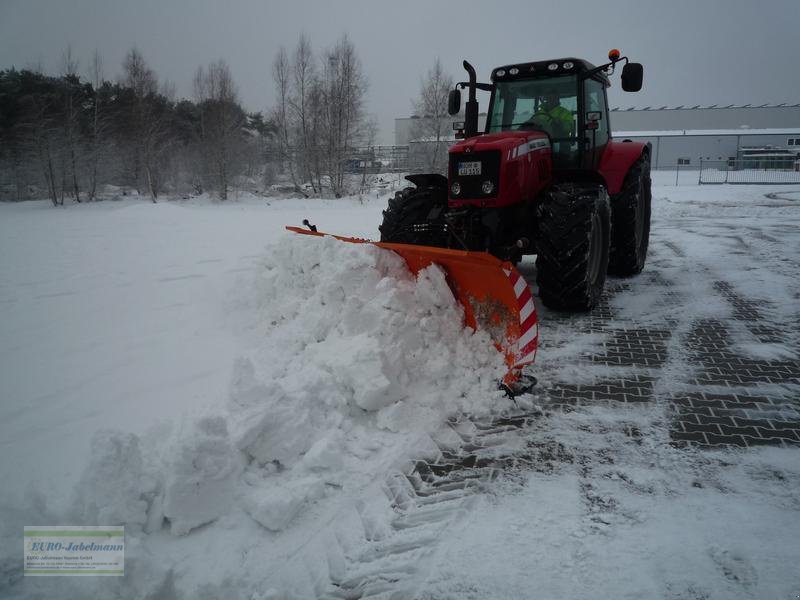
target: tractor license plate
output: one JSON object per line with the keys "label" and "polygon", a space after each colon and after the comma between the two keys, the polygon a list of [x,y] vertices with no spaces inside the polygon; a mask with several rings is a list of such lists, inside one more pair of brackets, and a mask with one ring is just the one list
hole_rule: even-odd
{"label": "tractor license plate", "polygon": [[470,162],[458,162],[458,175],[462,176],[481,175],[481,161],[474,161]]}

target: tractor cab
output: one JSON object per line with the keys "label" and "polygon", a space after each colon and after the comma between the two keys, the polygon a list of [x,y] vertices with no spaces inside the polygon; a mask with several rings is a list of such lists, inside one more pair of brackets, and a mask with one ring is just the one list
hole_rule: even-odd
{"label": "tractor cab", "polygon": [[610,85],[608,74],[619,60],[626,60],[622,75],[622,86],[625,91],[639,91],[642,83],[642,68],[640,64],[627,62],[627,58],[620,59],[618,51],[612,50],[609,54],[610,63],[597,67],[582,59],[570,58],[506,65],[492,70],[490,84],[476,83],[472,66],[465,62],[464,66],[470,75],[470,81],[459,83],[457,88],[450,93],[449,108],[451,115],[460,112],[460,87],[469,89],[470,99],[467,103],[463,128],[457,130],[456,137],[467,138],[477,134],[477,104],[474,98],[474,90],[479,89],[491,92],[485,130],[487,134],[510,131],[540,131],[546,133],[551,143],[554,170],[597,169],[601,156],[610,137],[606,88]]}
{"label": "tractor cab", "polygon": [[[569,59],[507,66],[494,69],[491,77],[494,89],[490,101],[485,132],[538,130],[546,133],[551,141],[555,169],[591,167],[598,153],[608,140],[608,116],[605,89],[609,84],[607,76],[599,72],[588,78],[582,78],[581,74],[594,70],[594,66],[581,60]],[[581,139],[588,142],[587,123],[592,128],[592,144],[581,143]],[[590,121],[585,114],[590,110],[593,114]]]}

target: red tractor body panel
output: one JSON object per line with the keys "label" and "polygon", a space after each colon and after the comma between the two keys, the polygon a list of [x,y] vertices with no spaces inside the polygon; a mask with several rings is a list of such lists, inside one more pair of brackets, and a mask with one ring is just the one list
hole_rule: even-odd
{"label": "red tractor body panel", "polygon": [[[460,141],[449,148],[449,183],[460,180],[465,182],[462,194],[455,196],[449,191],[448,204],[450,208],[459,208],[467,206],[501,208],[534,199],[552,180],[552,154],[550,142],[546,134],[540,132],[522,131],[506,131],[486,134]],[[470,156],[485,157],[487,153],[499,153],[498,172],[475,175],[458,175],[459,163],[470,163]],[[479,194],[480,183],[485,180],[491,180],[496,188],[492,194]]]}
{"label": "red tractor body panel", "polygon": [[606,146],[599,164],[598,170],[605,180],[608,193],[612,196],[620,192],[625,179],[631,167],[647,150],[647,144],[636,142],[623,142],[610,140]]}
{"label": "red tractor body panel", "polygon": [[[450,183],[458,180],[465,183],[462,194],[454,196],[451,189],[448,194],[448,207],[459,208],[470,206],[485,208],[501,208],[535,199],[553,180],[552,150],[547,135],[541,132],[521,131],[504,131],[499,133],[484,134],[458,142],[449,148],[450,161],[448,179]],[[619,192],[631,167],[648,149],[645,143],[609,140],[603,152],[597,171],[604,179],[609,194],[613,196]],[[458,168],[460,163],[469,163],[472,155],[477,159],[486,157],[487,153],[496,153],[497,173],[482,173],[478,175],[459,175]],[[479,193],[480,181],[491,180],[496,187],[492,194]],[[474,180],[474,184],[469,185],[470,180]]]}

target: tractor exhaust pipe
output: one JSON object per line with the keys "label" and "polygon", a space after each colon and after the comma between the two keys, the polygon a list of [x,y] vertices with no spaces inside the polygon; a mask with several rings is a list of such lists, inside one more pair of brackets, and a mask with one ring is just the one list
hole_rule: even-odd
{"label": "tractor exhaust pipe", "polygon": [[474,68],[468,61],[464,60],[463,65],[469,76],[468,95],[468,99],[465,105],[465,117],[464,132],[465,138],[476,137],[478,130],[478,103],[476,99],[476,91],[477,87],[476,72]]}

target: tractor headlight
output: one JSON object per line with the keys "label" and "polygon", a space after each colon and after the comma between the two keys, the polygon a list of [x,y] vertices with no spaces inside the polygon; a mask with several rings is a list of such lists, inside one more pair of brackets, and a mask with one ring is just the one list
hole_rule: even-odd
{"label": "tractor headlight", "polygon": [[450,190],[451,190],[451,194],[454,196],[458,196],[460,195],[462,190],[461,185],[460,183],[456,181],[456,182],[452,183]]}
{"label": "tractor headlight", "polygon": [[481,191],[486,195],[490,195],[494,190],[495,188],[494,183],[488,180],[483,182],[481,186]]}

